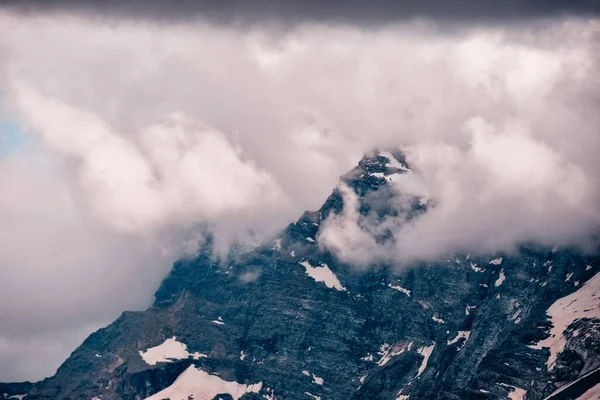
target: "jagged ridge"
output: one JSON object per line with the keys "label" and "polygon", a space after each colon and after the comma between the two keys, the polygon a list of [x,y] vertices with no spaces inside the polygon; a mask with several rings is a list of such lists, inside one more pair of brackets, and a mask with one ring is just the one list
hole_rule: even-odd
{"label": "jagged ridge", "polygon": [[[228,383],[237,382],[246,392],[234,394],[240,398],[291,399],[409,399],[497,399],[525,395],[527,399],[541,399],[558,389],[555,383],[572,381],[598,367],[598,336],[590,334],[587,340],[568,340],[552,371],[547,368],[548,350],[530,348],[548,335],[550,324],[545,313],[554,301],[575,291],[599,271],[599,260],[568,249],[556,251],[529,247],[514,255],[496,255],[474,259],[465,254],[396,272],[390,263],[373,264],[366,272],[358,273],[315,242],[321,226],[331,213],[341,214],[345,203],[337,188],[318,211],[305,213],[272,241],[247,252],[232,251],[227,259],[213,258],[209,239],[194,260],[179,260],[156,294],[155,305],[143,312],[125,312],[117,321],[91,335],[58,370],[55,376],[33,385],[27,399],[141,399],[155,394],[173,384],[187,370],[203,371]],[[384,216],[395,211],[384,203],[370,204],[370,194],[378,192],[378,198],[395,195],[392,176],[411,171],[401,153],[374,153],[368,155],[341,180],[359,196],[360,213]],[[186,347],[186,353],[206,355],[180,357],[150,366],[142,357],[143,352],[174,337]],[[427,204],[415,196],[407,217],[415,218],[427,209]],[[568,327],[597,333],[595,320],[581,320]]]}

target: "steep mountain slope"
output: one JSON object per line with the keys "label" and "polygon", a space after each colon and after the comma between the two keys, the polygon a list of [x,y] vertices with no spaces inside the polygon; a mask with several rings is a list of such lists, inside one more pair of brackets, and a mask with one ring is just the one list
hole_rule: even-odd
{"label": "steep mountain slope", "polygon": [[[596,384],[600,365],[600,273],[600,260],[568,249],[552,250],[528,246],[515,255],[496,254],[481,258],[462,255],[397,271],[392,264],[380,263],[361,273],[318,246],[318,236],[327,218],[347,211],[344,189],[355,193],[357,212],[374,220],[398,213],[398,197],[406,220],[427,212],[428,202],[423,198],[398,194],[394,182],[400,175],[412,173],[401,154],[376,153],[366,156],[355,169],[349,172],[318,211],[306,213],[271,242],[252,249],[234,248],[226,259],[213,257],[209,238],[195,259],[178,261],[157,292],[155,304],[144,312],[126,312],[112,324],[92,334],[59,369],[55,376],[33,385],[26,399],[237,399],[514,399],[575,398]],[[377,241],[393,240],[384,229]]]}
{"label": "steep mountain slope", "polygon": [[10,399],[19,400],[23,398],[26,393],[30,390],[32,386],[32,382],[20,382],[16,383],[0,383],[0,399]]}

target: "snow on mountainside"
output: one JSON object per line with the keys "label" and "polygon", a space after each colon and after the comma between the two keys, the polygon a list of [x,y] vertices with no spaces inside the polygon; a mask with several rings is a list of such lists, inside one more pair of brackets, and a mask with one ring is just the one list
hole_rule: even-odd
{"label": "snow on mountainside", "polygon": [[187,350],[187,345],[176,340],[176,336],[171,338],[167,339],[161,344],[143,351],[138,351],[143,360],[149,365],[155,365],[161,362],[173,362],[173,360],[179,360],[191,357],[197,359],[208,356],[197,352],[190,354]]}
{"label": "snow on mountainside", "polygon": [[[575,292],[565,297],[558,300],[549,308],[547,312],[552,322],[553,326],[550,332],[550,336],[531,347],[537,349],[547,347],[550,349],[550,355],[547,361],[547,365],[550,370],[554,366],[557,356],[564,348],[567,340],[564,334],[568,326],[576,320],[583,318],[600,319],[600,273],[597,273],[582,287]],[[581,332],[575,331],[572,336],[578,336]]]}
{"label": "snow on mountainside", "polygon": [[225,381],[215,375],[211,375],[193,366],[189,366],[182,374],[178,376],[174,383],[165,389],[154,395],[146,398],[146,400],[161,400],[167,398],[171,400],[188,400],[190,396],[194,399],[212,399],[220,394],[228,394],[235,400],[239,399],[247,393],[257,393],[261,391],[262,387],[262,383],[247,385],[243,385],[236,382],[231,382]]}
{"label": "snow on mountainside", "polygon": [[316,267],[311,266],[308,262],[304,261],[299,263],[306,268],[306,273],[311,277],[317,282],[323,282],[327,287],[342,291],[346,290],[341,284],[338,279],[335,275],[329,268],[326,264]]}
{"label": "snow on mountainside", "polygon": [[[319,210],[307,212],[269,242],[248,250],[232,249],[226,258],[214,258],[210,237],[194,259],[178,261],[157,292],[154,305],[144,312],[126,312],[112,324],[90,335],[53,376],[28,388],[27,400],[46,399],[156,400],[161,399],[319,399],[323,400],[394,399],[519,399],[534,400],[584,397],[594,393],[600,365],[600,324],[598,301],[599,259],[568,249],[548,249],[534,246],[522,247],[517,253],[480,256],[458,254],[430,263],[395,270],[393,263],[377,262],[361,273],[318,243],[327,220],[341,222],[341,234],[362,217],[376,222],[398,212],[390,203],[402,195],[406,220],[418,218],[432,205],[426,193],[403,193],[415,173],[400,153],[371,153],[347,174]],[[376,240],[389,243],[394,240],[384,231]]]}

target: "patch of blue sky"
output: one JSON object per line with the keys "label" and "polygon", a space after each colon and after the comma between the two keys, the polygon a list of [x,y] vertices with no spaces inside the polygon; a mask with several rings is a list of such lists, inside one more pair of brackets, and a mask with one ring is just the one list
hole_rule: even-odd
{"label": "patch of blue sky", "polygon": [[0,156],[13,153],[23,147],[26,143],[27,137],[26,133],[19,124],[11,121],[4,121],[0,120]]}
{"label": "patch of blue sky", "polygon": [[26,146],[28,141],[31,137],[22,125],[7,116],[4,112],[3,102],[5,94],[4,92],[0,90],[0,157],[15,153]]}

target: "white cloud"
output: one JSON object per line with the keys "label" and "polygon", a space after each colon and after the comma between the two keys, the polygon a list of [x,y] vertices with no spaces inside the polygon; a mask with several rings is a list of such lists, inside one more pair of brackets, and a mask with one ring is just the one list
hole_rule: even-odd
{"label": "white cloud", "polygon": [[361,265],[369,262],[376,258],[380,252],[379,246],[376,242],[372,233],[366,230],[361,227],[361,216],[359,212],[359,199],[355,192],[349,187],[342,182],[338,187],[344,202],[344,206],[343,211],[339,214],[332,213],[323,223],[317,239],[320,246],[333,252],[342,260],[349,263]]}
{"label": "white cloud", "polygon": [[169,116],[165,121],[148,126],[135,138],[113,129],[95,114],[63,103],[54,98],[46,98],[30,87],[17,82],[14,86],[18,106],[31,130],[39,132],[44,142],[52,149],[77,161],[80,185],[89,196],[92,208],[107,223],[129,230],[147,230],[174,221],[180,224],[195,220],[215,218],[223,213],[258,206],[264,207],[283,200],[278,188],[269,175],[248,162],[241,161],[241,151],[233,147],[224,135],[210,128],[196,126],[185,117],[177,115]]}
{"label": "white cloud", "polygon": [[[2,94],[2,114],[32,132],[32,146],[0,157],[3,191],[0,200],[0,269],[6,278],[0,285],[0,335],[11,340],[25,332],[51,344],[65,327],[99,326],[126,308],[140,309],[148,304],[174,253],[160,251],[190,236],[198,222],[212,224],[227,238],[247,229],[270,233],[297,217],[303,210],[318,208],[342,175],[370,148],[404,148],[416,172],[397,183],[404,190],[420,192],[436,200],[436,208],[408,226],[402,219],[388,220],[380,228],[360,219],[354,206],[326,223],[325,244],[349,259],[348,246],[356,243],[364,263],[372,256],[406,260],[432,257],[447,251],[508,249],[524,238],[563,243],[580,238],[599,226],[599,135],[598,20],[573,19],[526,25],[475,27],[449,32],[417,21],[368,29],[350,26],[302,23],[278,30],[267,25],[233,29],[195,20],[166,23],[57,14],[14,14],[0,10],[0,90]],[[381,229],[392,229],[398,242],[392,247],[376,246],[372,237]],[[48,374],[57,366],[54,358],[43,363]],[[350,204],[356,201],[346,189],[345,200]],[[0,368],[1,380],[13,371]],[[23,377],[40,377],[42,368]],[[8,358],[0,349],[0,366]]]}
{"label": "white cloud", "polygon": [[584,170],[577,160],[568,160],[557,151],[541,141],[534,139],[529,131],[513,124],[498,128],[491,125],[479,117],[465,123],[465,133],[472,139],[463,149],[445,145],[420,144],[412,148],[410,153],[420,175],[430,188],[434,188],[433,198],[438,200],[435,206],[424,216],[413,222],[399,225],[395,231],[395,257],[403,261],[414,259],[434,259],[446,252],[462,251],[476,253],[503,251],[512,251],[518,243],[535,241],[550,245],[565,245],[578,244],[582,237],[597,230],[600,215],[596,205],[598,195],[596,178]]}

